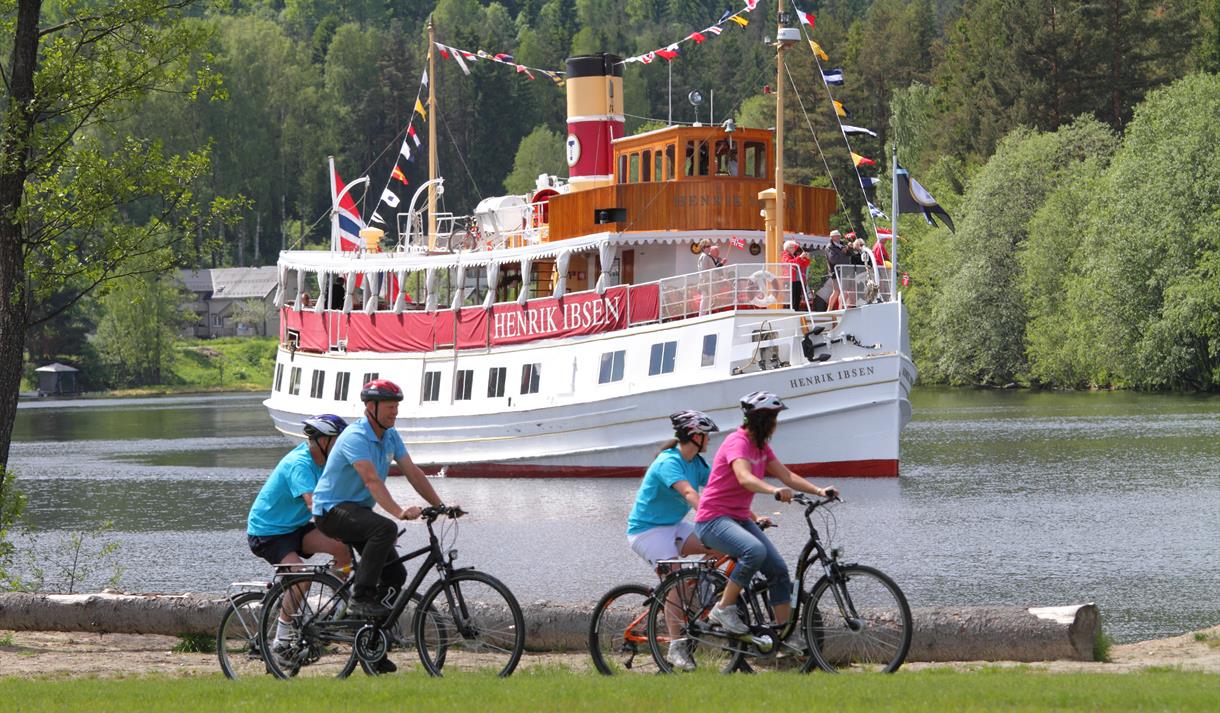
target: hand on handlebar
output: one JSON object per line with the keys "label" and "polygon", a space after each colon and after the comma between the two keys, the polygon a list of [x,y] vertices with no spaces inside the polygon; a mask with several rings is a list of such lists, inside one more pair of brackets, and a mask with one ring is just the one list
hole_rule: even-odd
{"label": "hand on handlebar", "polygon": [[782,488],[778,488],[774,493],[775,499],[782,502],[788,502],[792,500],[794,494],[791,489],[784,487]]}
{"label": "hand on handlebar", "polygon": [[759,528],[764,530],[778,525],[768,516],[758,516],[754,521]]}
{"label": "hand on handlebar", "polygon": [[404,520],[413,520],[419,518],[422,512],[418,505],[402,508],[399,514],[399,519]]}
{"label": "hand on handlebar", "polygon": [[828,500],[835,500],[839,499],[840,495],[839,491],[833,486],[827,486],[823,491],[822,497]]}

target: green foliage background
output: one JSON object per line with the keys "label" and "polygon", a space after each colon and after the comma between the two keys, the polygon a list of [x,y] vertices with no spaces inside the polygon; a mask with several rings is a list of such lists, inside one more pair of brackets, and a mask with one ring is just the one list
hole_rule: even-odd
{"label": "green foliage background", "polygon": [[[882,165],[872,171],[885,185],[891,148],[961,226],[955,235],[904,217],[900,262],[912,281],[907,293],[915,355],[924,382],[1213,390],[1220,387],[1217,362],[1217,209],[1215,72],[1220,70],[1220,0],[800,0],[799,6],[817,16],[812,34],[848,79],[834,94],[852,113],[849,123],[872,128],[878,138],[853,138],[853,149]],[[272,264],[280,248],[321,246],[328,239],[325,157],[332,154],[342,177],[372,176],[371,189],[357,200],[367,217],[388,180],[426,61],[426,23],[431,15],[440,42],[465,49],[512,53],[524,65],[561,70],[568,55],[605,51],[627,56],[661,47],[716,22],[727,5],[721,0],[449,0],[415,3],[343,2],[336,0],[244,0],[192,5],[188,31],[207,38],[181,83],[194,102],[164,91],[132,98],[128,110],[88,137],[82,147],[129,163],[145,155],[201,155],[211,160],[194,190],[199,201],[240,195],[211,235],[195,235],[193,250],[179,251],[197,267]],[[447,181],[442,210],[466,213],[485,196],[528,189],[539,172],[563,173],[564,92],[542,76],[533,82],[506,66],[474,61],[467,77],[453,60],[438,59],[436,126],[441,170]],[[674,121],[696,120],[687,92],[715,93],[715,117],[704,104],[699,119],[735,117],[740,125],[774,126],[772,37],[779,2],[763,0],[744,29],[731,24],[702,44],[686,42],[677,61],[625,66],[627,131],[661,125],[672,110]],[[794,92],[786,112],[788,180],[838,188],[842,205],[833,227],[866,230],[868,212],[811,53],[802,43],[788,54]],[[86,300],[30,336],[31,359],[67,354],[88,368],[105,360],[86,335],[106,319],[106,310]],[[426,177],[425,161],[405,165],[410,193]],[[888,190],[876,202],[888,211]]]}

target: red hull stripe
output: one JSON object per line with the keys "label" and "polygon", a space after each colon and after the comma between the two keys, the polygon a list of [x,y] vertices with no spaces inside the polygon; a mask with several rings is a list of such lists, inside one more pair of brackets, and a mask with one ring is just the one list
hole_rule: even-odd
{"label": "red hull stripe", "polygon": [[[446,472],[448,477],[519,478],[639,478],[644,474],[644,468],[621,466],[545,466],[511,463],[488,463],[451,465]],[[802,476],[825,478],[854,477],[897,477],[899,473],[899,461],[891,459],[845,461],[788,464],[789,468]],[[429,472],[435,471],[428,467]]]}

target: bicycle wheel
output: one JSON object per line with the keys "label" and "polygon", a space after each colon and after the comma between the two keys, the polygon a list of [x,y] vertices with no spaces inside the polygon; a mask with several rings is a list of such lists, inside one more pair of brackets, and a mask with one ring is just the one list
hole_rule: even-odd
{"label": "bicycle wheel", "polygon": [[888,576],[873,568],[860,565],[839,566],[833,579],[824,576],[814,586],[802,622],[809,645],[811,658],[806,670],[816,665],[826,671],[868,671],[893,672],[902,665],[910,646],[913,626],[910,608],[901,590]]}
{"label": "bicycle wheel", "polygon": [[510,675],[518,664],[525,647],[525,629],[523,615],[515,597],[503,583],[487,574],[472,570],[463,570],[433,584],[422,598],[415,621],[415,640],[420,659],[427,671],[434,676],[458,674],[480,671],[491,671],[502,677]]}
{"label": "bicycle wheel", "polygon": [[267,669],[263,656],[259,628],[261,620],[261,603],[265,593],[254,591],[245,591],[230,598],[231,604],[221,619],[216,636],[216,651],[221,670],[228,679],[235,679],[267,673]]}
{"label": "bicycle wheel", "polygon": [[652,598],[652,589],[642,584],[624,584],[612,588],[599,600],[592,613],[588,638],[588,647],[595,669],[603,675],[634,673],[654,674],[659,672],[647,643],[646,621]]}
{"label": "bicycle wheel", "polygon": [[[726,673],[737,669],[743,658],[744,646],[739,640],[726,636],[718,628],[714,634],[706,618],[708,613],[718,600],[727,580],[718,570],[686,569],[666,578],[656,590],[647,618],[646,633],[654,661],[660,672],[669,673],[675,669],[669,658],[671,645],[683,646],[697,670],[716,670]],[[739,600],[739,613],[745,623],[751,621],[747,609]]]}
{"label": "bicycle wheel", "polygon": [[358,663],[353,641],[361,622],[345,621],[348,590],[342,588],[342,582],[329,574],[314,573],[284,577],[269,593],[261,617],[261,629],[266,632],[265,646],[267,667],[277,678],[306,677],[347,677]]}

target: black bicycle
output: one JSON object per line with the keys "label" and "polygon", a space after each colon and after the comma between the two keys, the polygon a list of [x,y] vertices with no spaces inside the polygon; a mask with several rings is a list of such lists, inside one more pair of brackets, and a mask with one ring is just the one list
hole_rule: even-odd
{"label": "black bicycle", "polygon": [[[524,650],[525,631],[522,610],[510,590],[496,578],[472,568],[455,567],[457,550],[441,543],[452,545],[457,535],[456,519],[466,513],[457,508],[436,505],[420,512],[430,534],[428,545],[397,558],[399,564],[424,556],[423,564],[407,586],[394,596],[389,614],[382,620],[348,618],[347,607],[354,578],[341,582],[325,572],[309,571],[285,575],[272,589],[264,603],[260,631],[275,633],[279,617],[291,631],[276,644],[266,640],[266,665],[276,677],[315,676],[347,677],[358,665],[370,675],[408,666],[407,651],[412,644],[424,669],[432,676],[490,670],[503,677],[512,674]],[[395,624],[409,616],[414,641],[406,640]],[[427,576],[434,572],[438,576],[421,597],[416,594]],[[443,518],[441,528],[434,525]]]}
{"label": "black bicycle", "polygon": [[[720,598],[727,576],[715,568],[714,561],[672,561],[676,569],[656,589],[645,626],[650,649],[659,670],[673,671],[665,648],[680,640],[697,668],[714,668],[721,671],[748,670],[747,661],[762,662],[788,659],[804,673],[816,667],[826,671],[895,671],[903,664],[911,643],[912,616],[904,594],[893,580],[875,568],[840,561],[841,548],[825,549],[813,520],[813,512],[835,500],[820,500],[797,493],[791,501],[804,506],[809,537],[798,558],[795,582],[798,594],[788,621],[782,626],[775,625],[772,611],[766,597],[768,582],[762,574],[756,575],[737,601],[739,617],[750,628],[747,634],[733,635],[708,621],[707,614]],[[811,571],[822,573],[810,587],[805,585]]]}

